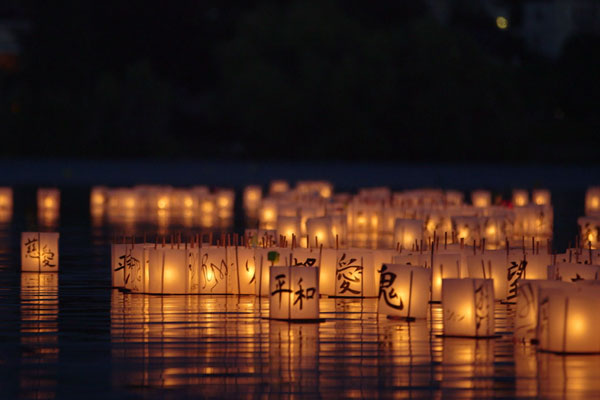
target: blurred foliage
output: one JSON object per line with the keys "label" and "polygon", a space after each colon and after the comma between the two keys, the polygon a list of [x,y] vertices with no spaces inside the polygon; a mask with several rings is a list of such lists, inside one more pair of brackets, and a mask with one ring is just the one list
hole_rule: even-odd
{"label": "blurred foliage", "polygon": [[21,67],[17,73],[0,74],[0,122],[6,137],[3,156],[180,157],[206,158],[391,160],[396,161],[592,161],[590,142],[600,127],[598,108],[600,104],[600,40],[592,36],[572,37],[556,63],[525,52],[523,43],[508,32],[499,31],[477,9],[457,0],[452,20],[444,26],[432,18],[423,2],[332,0],[279,1],[263,0],[221,2],[184,0],[171,5],[153,1],[81,0],[74,2],[25,2],[25,13],[33,28],[22,39]]}

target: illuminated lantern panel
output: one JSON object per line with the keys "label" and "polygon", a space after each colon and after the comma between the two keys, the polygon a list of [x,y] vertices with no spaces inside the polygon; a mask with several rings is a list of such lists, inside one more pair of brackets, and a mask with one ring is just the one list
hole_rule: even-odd
{"label": "illuminated lantern panel", "polygon": [[384,264],[381,268],[380,284],[379,289],[378,311],[380,314],[397,317],[412,318],[427,318],[431,276],[430,269],[405,265],[391,264]]}
{"label": "illuminated lantern panel", "polygon": [[269,301],[270,308],[269,315],[271,319],[290,320],[315,320],[319,318],[319,287],[318,283],[319,269],[316,267],[292,266],[272,266],[270,270]]}
{"label": "illuminated lantern panel", "polygon": [[300,224],[300,218],[295,216],[280,216],[277,220],[277,235],[281,235],[285,237],[286,241],[291,245],[294,238],[295,238],[297,247],[299,245],[299,241],[301,237]]}
{"label": "illuminated lantern panel", "polygon": [[587,216],[597,215],[600,216],[600,187],[589,187],[586,193],[585,200],[585,212]]}
{"label": "illuminated lantern panel", "polygon": [[270,267],[278,264],[281,265],[289,265],[291,250],[290,248],[279,248],[275,249],[269,248],[256,248],[254,254],[255,262],[256,276],[254,280],[255,284],[255,294],[260,297],[269,295],[270,279]]}
{"label": "illuminated lantern panel", "polygon": [[514,191],[513,189],[512,202],[513,204],[518,207],[525,206],[529,203],[529,194],[527,190],[519,189],[515,189]]}
{"label": "illuminated lantern panel", "polygon": [[509,261],[506,250],[490,250],[480,254],[467,256],[467,265],[470,278],[489,279],[493,281],[494,293],[496,300],[511,300],[516,297],[517,285],[518,280],[524,277],[525,269],[525,265],[521,262],[509,265]]}
{"label": "illuminated lantern panel", "polygon": [[432,271],[431,278],[431,301],[441,301],[442,297],[442,285],[443,279],[454,278],[461,278],[461,255],[456,253],[438,254],[434,252],[433,257],[433,262],[431,270]]}
{"label": "illuminated lantern panel", "polygon": [[587,248],[590,243],[593,249],[598,248],[599,237],[600,227],[600,217],[581,217],[577,219],[580,231],[580,236],[582,241]]}
{"label": "illuminated lantern panel", "polygon": [[532,191],[532,202],[537,205],[551,205],[551,194],[549,190],[543,189],[536,189]]}
{"label": "illuminated lantern panel", "polygon": [[308,237],[315,246],[318,244],[326,248],[332,248],[335,244],[335,238],[332,233],[332,220],[328,217],[318,217],[316,218],[308,218],[306,223],[307,227],[307,231]]}
{"label": "illuminated lantern panel", "polygon": [[199,277],[199,293],[204,294],[232,294],[236,292],[237,286],[237,280],[233,280],[236,276],[234,260],[228,260],[226,248],[217,246],[210,246],[200,248]]}
{"label": "illuminated lantern panel", "polygon": [[231,218],[233,215],[233,211],[235,196],[235,192],[230,189],[218,189],[215,194],[218,217],[221,218]]}
{"label": "illuminated lantern panel", "polygon": [[568,288],[574,285],[565,282],[544,280],[530,280],[528,279],[519,281],[518,286],[516,302],[515,320],[514,325],[514,337],[519,340],[530,340],[536,338],[536,334],[538,318],[539,296],[539,292],[541,288],[547,289],[550,288]]}
{"label": "illuminated lantern panel", "polygon": [[403,249],[411,249],[423,239],[423,220],[401,219],[396,219],[394,229],[394,243],[399,243]]}
{"label": "illuminated lantern panel", "polygon": [[58,189],[50,188],[39,188],[37,192],[37,197],[38,211],[45,210],[54,210],[58,211],[60,206],[60,192]]}
{"label": "illuminated lantern panel", "polygon": [[481,208],[486,208],[491,206],[491,192],[484,190],[476,190],[471,193],[471,202],[474,207]]}
{"label": "illuminated lantern panel", "polygon": [[445,201],[446,205],[451,206],[460,206],[462,205],[464,200],[464,196],[462,192],[450,190],[445,192]]}
{"label": "illuminated lantern panel", "polygon": [[444,336],[486,337],[493,336],[495,327],[494,320],[494,291],[492,279],[444,279],[442,283],[442,300],[444,331]]}
{"label": "illuminated lantern panel", "polygon": [[253,248],[239,247],[230,247],[227,249],[228,253],[228,260],[235,260],[236,266],[236,271],[239,287],[236,293],[243,294],[255,294],[256,267],[255,256],[255,252]]}
{"label": "illuminated lantern panel", "polygon": [[147,248],[153,247],[153,245],[136,244],[138,245],[125,245],[125,251],[121,259],[119,256],[119,267],[123,265],[124,287],[136,293],[144,293],[149,283],[149,275],[147,271]]}
{"label": "illuminated lantern panel", "polygon": [[59,233],[39,232],[22,232],[21,237],[21,272],[58,272],[59,266],[59,250],[58,245],[59,237]]}
{"label": "illuminated lantern panel", "polygon": [[600,340],[598,340],[598,332],[600,328],[600,296],[595,291],[571,289],[545,289],[540,289],[537,333],[538,349],[545,351],[560,353],[600,353]]}
{"label": "illuminated lantern panel", "polygon": [[148,292],[155,294],[187,294],[189,289],[188,280],[188,267],[186,263],[186,250],[182,248],[178,249],[158,246],[158,248],[150,248],[147,250],[148,256]]}
{"label": "illuminated lantern panel", "polygon": [[378,288],[375,283],[375,275],[372,252],[364,249],[345,249],[336,251],[336,259],[334,281],[334,295],[341,297],[376,297]]}

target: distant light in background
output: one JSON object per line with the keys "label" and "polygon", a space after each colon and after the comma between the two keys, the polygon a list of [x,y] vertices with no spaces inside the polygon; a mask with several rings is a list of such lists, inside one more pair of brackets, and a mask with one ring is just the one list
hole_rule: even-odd
{"label": "distant light in background", "polygon": [[508,19],[502,16],[498,16],[496,19],[496,24],[498,28],[503,30],[508,28]]}

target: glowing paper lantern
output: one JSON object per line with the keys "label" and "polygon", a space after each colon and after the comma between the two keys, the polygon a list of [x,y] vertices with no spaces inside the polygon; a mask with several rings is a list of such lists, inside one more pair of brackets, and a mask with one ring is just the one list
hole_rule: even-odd
{"label": "glowing paper lantern", "polygon": [[559,353],[600,353],[600,340],[598,340],[598,332],[600,328],[600,315],[598,311],[600,307],[600,297],[596,292],[560,288],[562,289],[541,289],[540,294],[537,331],[538,347],[541,350]]}
{"label": "glowing paper lantern", "polygon": [[580,236],[582,240],[585,244],[591,243],[592,248],[597,248],[599,240],[600,234],[600,217],[581,217],[577,219],[580,231]]}
{"label": "glowing paper lantern", "polygon": [[540,289],[557,288],[569,288],[572,284],[558,281],[540,280],[532,280],[526,279],[519,281],[518,286],[516,302],[514,337],[519,340],[530,340],[536,338],[536,334],[538,319],[539,295]]}
{"label": "glowing paper lantern", "polygon": [[255,294],[260,297],[269,295],[270,281],[270,267],[279,264],[287,265],[289,262],[291,252],[291,248],[278,248],[274,249],[270,248],[255,248],[255,266],[256,270],[255,287]]}
{"label": "glowing paper lantern", "polygon": [[13,203],[13,192],[12,188],[8,187],[0,187],[0,211],[11,211],[12,213]]}
{"label": "glowing paper lantern", "polygon": [[278,210],[277,203],[273,200],[264,199],[259,210],[259,227],[265,229],[275,229],[277,220]]}
{"label": "glowing paper lantern", "polygon": [[232,260],[228,260],[226,248],[221,246],[209,246],[200,248],[199,293],[220,294],[231,294],[235,293],[238,284],[233,280],[236,275],[234,269],[235,264]]}
{"label": "glowing paper lantern", "polygon": [[53,210],[58,212],[60,205],[60,192],[58,189],[50,188],[39,188],[37,192],[38,211],[43,210]]}
{"label": "glowing paper lantern", "polygon": [[373,297],[377,295],[377,288],[375,284],[375,275],[372,252],[362,249],[337,250],[335,273],[335,296],[344,297]]}
{"label": "glowing paper lantern", "polygon": [[442,301],[444,328],[444,336],[488,337],[493,336],[495,327],[494,318],[494,291],[492,279],[444,279],[442,285]]}
{"label": "glowing paper lantern", "polygon": [[586,193],[585,200],[585,214],[588,216],[596,215],[600,215],[600,187],[589,187]]}
{"label": "glowing paper lantern", "polygon": [[415,243],[419,244],[422,239],[423,233],[423,221],[419,220],[405,219],[396,219],[394,229],[394,243],[399,243],[402,248],[406,249],[410,249],[414,247]]}
{"label": "glowing paper lantern", "polygon": [[461,255],[455,253],[439,254],[434,252],[431,271],[431,301],[441,301],[442,297],[442,285],[443,279],[454,278],[462,278],[461,269]]}
{"label": "glowing paper lantern", "polygon": [[236,293],[243,294],[255,294],[256,290],[256,286],[255,282],[257,278],[256,270],[255,251],[253,248],[235,246],[227,248],[228,254],[227,253],[228,260],[235,260],[235,270],[237,277],[238,286]]}
{"label": "glowing paper lantern", "polygon": [[459,191],[449,190],[445,192],[445,201],[446,205],[451,206],[459,206],[463,204],[464,197],[463,193]]}
{"label": "glowing paper lantern", "polygon": [[474,241],[479,241],[481,237],[480,230],[480,223],[482,221],[479,217],[469,216],[457,216],[452,218],[453,224],[453,229],[456,233],[459,240],[464,240],[465,244],[470,244]]}
{"label": "glowing paper lantern", "polygon": [[532,202],[537,205],[551,205],[551,194],[549,190],[543,189],[537,189],[532,191]]}
{"label": "glowing paper lantern", "polygon": [[283,266],[274,266],[270,268],[270,287],[269,291],[270,307],[270,318],[282,320],[317,320],[319,317],[319,290],[318,279],[319,273],[317,267]]}
{"label": "glowing paper lantern", "polygon": [[216,197],[217,213],[219,218],[228,218],[232,217],[233,213],[234,202],[235,196],[235,192],[230,189],[219,189],[214,196]]}
{"label": "glowing paper lantern", "polygon": [[259,186],[252,185],[254,186],[249,186],[245,187],[243,194],[243,204],[245,209],[248,214],[253,215],[258,209],[260,205],[262,198],[262,188]]}
{"label": "glowing paper lantern", "polygon": [[37,232],[22,232],[21,237],[21,271],[26,272],[58,272],[59,264],[59,249],[58,247],[59,233]]}
{"label": "glowing paper lantern", "polygon": [[467,255],[467,265],[469,273],[469,277],[488,279],[493,282],[494,293],[497,300],[511,300],[516,297],[516,285],[519,279],[524,278],[525,264],[509,265],[508,255],[505,250],[489,250],[483,254],[471,255]]}
{"label": "glowing paper lantern", "polygon": [[394,264],[384,264],[381,269],[378,306],[378,313],[395,317],[414,318],[427,318],[431,278],[430,269]]}
{"label": "glowing paper lantern", "polygon": [[300,218],[295,216],[291,217],[285,216],[280,216],[277,220],[277,234],[285,237],[289,244],[291,244],[294,236],[298,242],[297,245],[300,245],[299,241],[301,237],[300,222]]}
{"label": "glowing paper lantern", "polygon": [[330,217],[318,217],[316,218],[308,218],[306,223],[307,225],[307,230],[308,238],[313,242],[316,237],[316,241],[319,245],[322,244],[326,248],[334,247],[335,243],[335,238],[332,233],[332,225]]}
{"label": "glowing paper lantern", "polygon": [[514,189],[513,192],[512,199],[512,203],[516,206],[524,206],[528,204],[529,202],[529,195],[527,190],[518,189]]}
{"label": "glowing paper lantern", "polygon": [[270,182],[269,193],[272,195],[276,195],[285,193],[289,191],[289,185],[287,181],[283,180],[274,180]]}
{"label": "glowing paper lantern", "polygon": [[491,192],[484,190],[476,190],[471,193],[471,202],[474,207],[481,208],[486,208],[491,206]]}
{"label": "glowing paper lantern", "polygon": [[131,244],[125,246],[123,255],[119,257],[119,267],[123,267],[124,281],[124,287],[136,293],[143,293],[147,291],[149,283],[147,248],[153,247],[155,245],[143,244]]}

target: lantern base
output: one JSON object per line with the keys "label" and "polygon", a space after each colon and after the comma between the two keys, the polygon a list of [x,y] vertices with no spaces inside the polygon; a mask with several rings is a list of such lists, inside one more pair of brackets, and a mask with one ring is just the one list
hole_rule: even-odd
{"label": "lantern base", "polygon": [[306,319],[291,319],[279,318],[261,317],[261,319],[266,320],[279,321],[283,322],[298,323],[319,323],[326,322],[326,318]]}
{"label": "lantern base", "polygon": [[387,319],[394,320],[396,320],[410,322],[415,322],[417,318],[413,317],[407,317],[389,316],[388,314]]}
{"label": "lantern base", "polygon": [[502,337],[502,335],[498,335],[480,336],[457,335],[456,335],[455,335],[436,334],[435,337],[446,338],[458,338],[479,339],[494,339]]}

